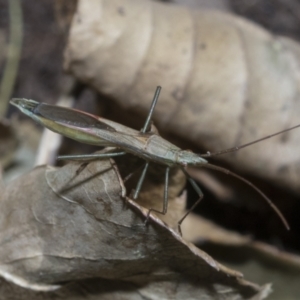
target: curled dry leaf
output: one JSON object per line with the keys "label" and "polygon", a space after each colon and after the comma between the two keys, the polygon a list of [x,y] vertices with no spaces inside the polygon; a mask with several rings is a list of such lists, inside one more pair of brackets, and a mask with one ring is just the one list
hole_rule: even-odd
{"label": "curled dry leaf", "polygon": [[[157,126],[210,151],[215,151],[239,145],[292,126],[299,123],[299,88],[300,48],[298,43],[286,38],[275,36],[258,26],[239,17],[219,12],[190,10],[184,7],[145,0],[95,0],[89,1],[79,0],[77,10],[73,20],[65,56],[65,67],[79,79],[91,85],[101,92],[110,95],[129,110],[146,115],[156,85],[161,85],[163,89],[154,117]],[[300,134],[298,129],[243,150],[233,155],[221,156],[237,167],[262,177],[274,180],[299,192],[300,157],[299,152]]]}
{"label": "curled dry leaf", "polygon": [[[1,191],[0,212],[0,273],[2,277],[19,285],[30,289],[51,291],[64,282],[94,278],[106,280],[127,282],[136,290],[153,300],[157,294],[160,298],[185,299],[198,299],[200,294],[209,299],[245,299],[261,293],[267,289],[245,281],[240,273],[229,269],[220,264],[192,244],[186,242],[175,232],[154,216],[150,218],[148,226],[145,226],[144,221],[148,211],[129,199],[127,203],[119,196],[124,192],[116,167],[107,160],[103,160],[80,167],[80,164],[68,164],[62,168],[38,167],[31,172],[8,185]],[[121,290],[124,284],[120,284]]]}

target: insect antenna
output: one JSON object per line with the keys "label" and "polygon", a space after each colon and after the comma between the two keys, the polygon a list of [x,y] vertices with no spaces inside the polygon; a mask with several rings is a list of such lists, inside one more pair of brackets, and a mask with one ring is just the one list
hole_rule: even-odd
{"label": "insect antenna", "polygon": [[215,152],[208,152],[204,154],[199,154],[199,156],[204,157],[209,157],[216,156],[220,155],[237,151],[241,149],[257,143],[273,137],[278,135],[292,130],[296,128],[300,127],[300,124],[297,125],[292,127],[278,132],[264,137],[253,141],[245,144],[227,149]]}
{"label": "insect antenna", "polygon": [[268,196],[267,196],[257,187],[251,182],[243,177],[229,170],[222,167],[221,167],[211,164],[208,163],[202,166],[205,168],[207,168],[215,170],[232,176],[238,179],[243,182],[249,186],[262,196],[266,201],[279,217],[286,228],[288,231],[290,228],[290,227],[287,221],[280,210],[279,209],[271,200]]}

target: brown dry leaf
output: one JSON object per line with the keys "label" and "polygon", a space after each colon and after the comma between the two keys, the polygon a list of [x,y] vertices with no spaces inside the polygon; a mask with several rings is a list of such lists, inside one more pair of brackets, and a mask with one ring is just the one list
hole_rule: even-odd
{"label": "brown dry leaf", "polygon": [[[116,168],[107,160],[90,163],[83,168],[78,164],[69,164],[61,168],[40,167],[2,188],[0,206],[0,274],[7,280],[29,289],[50,291],[57,288],[64,282],[94,278],[102,278],[99,282],[109,280],[113,282],[102,287],[100,294],[105,292],[108,299],[112,298],[115,294],[124,290],[124,282],[131,287],[130,294],[154,299],[158,298],[177,299],[198,299],[200,295],[209,299],[248,299],[255,296],[261,299],[269,292],[269,286],[261,287],[245,281],[240,273],[229,269],[218,263],[205,253],[183,239],[156,217],[151,216],[147,227],[144,222],[148,211],[129,199],[127,205],[119,194],[124,193]],[[51,299],[61,292],[48,293]],[[122,281],[120,285],[113,284],[115,280]],[[112,291],[111,297],[107,296]]]}
{"label": "brown dry leaf", "polygon": [[279,299],[295,300],[299,298],[300,290],[298,281],[300,269],[300,256],[283,251],[264,243],[252,240],[251,238],[223,228],[204,218],[192,213],[185,221],[182,226],[183,234],[186,240],[199,245],[226,264],[243,271],[247,278],[263,283],[267,280],[271,282],[273,288],[272,299]]}
{"label": "brown dry leaf", "polygon": [[[123,281],[116,281],[101,279],[90,279],[69,283],[65,285],[60,289],[54,292],[40,293],[30,290],[25,290],[17,286],[8,283],[3,280],[0,283],[0,300],[7,300],[25,299],[36,300],[44,300],[49,299],[54,300],[58,299],[69,300],[111,300],[120,299],[124,300],[165,299],[179,299],[181,298],[172,297],[171,293],[176,291],[176,287],[164,281],[160,282],[151,282],[146,285],[139,287],[132,283]],[[270,285],[265,285],[258,294],[252,298],[247,298],[252,300],[261,299],[265,299],[266,297],[271,291]],[[188,298],[191,299],[201,299],[202,295],[198,293],[195,298]],[[172,291],[166,295],[166,292],[160,293],[158,292],[169,290]],[[233,298],[237,300],[241,298]],[[153,291],[156,291],[155,296]],[[208,299],[215,299],[210,297]],[[168,296],[173,298],[167,298]]]}
{"label": "brown dry leaf", "polygon": [[[184,7],[145,0],[96,0],[88,1],[80,0],[78,4],[77,11],[74,17],[65,56],[65,67],[79,79],[91,85],[101,92],[111,96],[124,107],[132,112],[146,115],[156,86],[161,85],[163,89],[154,117],[156,124],[160,128],[210,151],[219,150],[245,143],[299,123],[299,74],[300,48],[298,43],[286,38],[276,37],[262,28],[239,17],[219,12],[190,10]],[[299,193],[298,183],[300,162],[299,149],[300,138],[299,129],[286,134],[245,149],[235,154],[220,157],[239,168],[289,187]]]}
{"label": "brown dry leaf", "polygon": [[190,213],[189,217],[183,222],[182,227],[182,232],[185,239],[190,242],[195,243],[200,243],[209,241],[210,242],[222,244],[227,245],[243,245],[247,244],[253,240],[250,238],[229,230],[227,230],[204,218],[200,216],[193,213]]}

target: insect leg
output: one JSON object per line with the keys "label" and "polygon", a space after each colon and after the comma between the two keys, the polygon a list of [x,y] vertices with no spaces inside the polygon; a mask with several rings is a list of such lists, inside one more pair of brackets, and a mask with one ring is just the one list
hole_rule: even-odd
{"label": "insect leg", "polygon": [[154,111],[155,106],[157,102],[161,89],[161,88],[162,87],[158,86],[155,93],[150,109],[150,110],[145,123],[144,126],[141,130],[142,133],[145,133],[147,130],[149,126],[149,124],[151,120],[152,115]]}
{"label": "insect leg", "polygon": [[140,171],[140,169],[144,166],[142,165],[140,166],[132,172],[127,175],[123,180],[124,183],[128,181],[136,172]]}
{"label": "insect leg", "polygon": [[187,210],[187,211],[181,219],[179,220],[178,225],[178,230],[181,236],[182,236],[181,225],[184,220],[189,214],[192,210],[193,211],[196,206],[200,203],[204,196],[204,195],[197,183],[193,180],[184,168],[181,168],[183,172],[186,176],[194,189],[198,195],[199,197],[197,201],[193,204],[191,208]]}
{"label": "insect leg", "polygon": [[150,208],[148,213],[147,215],[146,222],[148,221],[150,214],[153,211],[157,213],[159,213],[165,215],[167,213],[168,205],[168,193],[169,181],[169,177],[170,167],[168,167],[166,168],[165,177],[164,195],[163,204],[163,210],[161,211],[151,208]]}
{"label": "insect leg", "polygon": [[134,192],[133,197],[134,200],[138,198],[138,195],[141,189],[146,173],[149,166],[149,162],[148,161],[145,165],[139,180],[137,184],[137,186]]}
{"label": "insect leg", "polygon": [[77,155],[71,155],[59,156],[58,155],[57,160],[66,160],[85,161],[90,161],[103,158],[109,158],[124,155],[127,153],[125,152],[114,152],[110,153],[87,154]]}
{"label": "insect leg", "polygon": [[79,167],[76,172],[76,175],[78,175],[83,171],[90,161],[91,161],[104,158],[110,158],[118,156],[124,155],[127,153],[125,152],[114,152],[110,153],[101,153],[91,154],[73,155],[59,156],[58,155],[57,160],[68,160],[79,161],[83,161],[83,162]]}

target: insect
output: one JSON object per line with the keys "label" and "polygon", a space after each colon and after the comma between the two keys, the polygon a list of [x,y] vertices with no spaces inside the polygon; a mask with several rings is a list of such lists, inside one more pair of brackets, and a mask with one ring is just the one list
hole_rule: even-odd
{"label": "insect", "polygon": [[99,154],[78,155],[60,156],[59,159],[80,160],[91,160],[124,155],[130,153],[139,157],[146,161],[137,184],[136,188],[133,193],[133,199],[137,199],[149,166],[150,162],[158,163],[166,166],[165,173],[165,183],[163,201],[163,207],[161,211],[150,208],[148,214],[146,221],[147,221],[152,211],[162,214],[166,214],[168,206],[168,188],[170,167],[179,167],[187,177],[189,181],[197,193],[199,198],[178,222],[178,230],[181,235],[181,225],[183,221],[187,216],[200,202],[204,196],[199,186],[189,175],[186,170],[187,165],[209,168],[225,173],[237,178],[254,189],[258,193],[262,196],[280,218],[286,228],[289,229],[288,223],[283,215],[274,203],[258,188],[248,180],[228,170],[218,166],[210,164],[205,158],[235,151],[261,141],[290,130],[300,127],[300,124],[276,133],[240,146],[213,153],[209,152],[203,155],[183,150],[164,139],[158,133],[151,129],[151,119],[162,87],[157,87],[147,118],[143,127],[140,131],[133,129],[120,124],[97,116],[73,109],[50,105],[27,99],[13,99],[9,102],[38,123],[53,131],[75,140],[83,143],[107,147],[114,147],[111,152]]}

